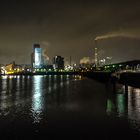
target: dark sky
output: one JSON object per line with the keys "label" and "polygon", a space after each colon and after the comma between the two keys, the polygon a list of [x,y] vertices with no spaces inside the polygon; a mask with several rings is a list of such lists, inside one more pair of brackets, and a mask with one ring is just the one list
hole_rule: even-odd
{"label": "dark sky", "polygon": [[[65,57],[66,62],[72,55],[72,60],[78,63],[80,59],[84,57],[88,57],[92,58],[94,54],[94,49],[95,45],[94,40],[97,36],[100,37],[109,36],[109,38],[102,39],[97,41],[97,45],[101,59],[107,56],[112,56],[114,62],[123,61],[133,59],[140,59],[140,1],[138,0],[97,0],[56,0],[10,0],[8,1],[4,0],[0,4],[0,63],[9,63],[14,60],[18,63],[30,63],[30,55],[32,51],[32,47],[34,43],[40,43],[43,49],[47,49],[47,55],[51,58],[55,55],[60,55]],[[116,37],[110,37],[115,34],[117,34]]]}

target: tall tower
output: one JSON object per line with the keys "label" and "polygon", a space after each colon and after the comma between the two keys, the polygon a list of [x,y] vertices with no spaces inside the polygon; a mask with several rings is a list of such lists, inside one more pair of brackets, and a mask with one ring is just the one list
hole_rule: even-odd
{"label": "tall tower", "polygon": [[97,47],[97,43],[95,39],[95,50],[93,51],[95,51],[94,55],[95,59],[95,64],[97,68],[98,66],[98,56]]}
{"label": "tall tower", "polygon": [[70,67],[71,65],[71,55],[70,57]]}

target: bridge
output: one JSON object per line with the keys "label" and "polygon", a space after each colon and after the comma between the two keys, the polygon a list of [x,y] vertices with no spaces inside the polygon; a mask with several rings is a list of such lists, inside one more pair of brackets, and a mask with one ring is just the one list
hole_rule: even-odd
{"label": "bridge", "polygon": [[124,70],[132,72],[130,71],[140,71],[140,60],[132,60],[130,61],[129,61],[117,63],[106,65],[104,65],[102,69],[105,71],[109,71],[113,72],[120,71],[126,71]]}
{"label": "bridge", "polygon": [[84,72],[83,75],[87,77],[91,78],[104,82],[109,82],[109,81],[114,83],[119,82],[123,84],[127,84],[131,86],[138,87],[140,87],[140,60],[132,60],[134,61],[129,61],[118,63],[107,65],[103,66],[100,71],[94,71]]}

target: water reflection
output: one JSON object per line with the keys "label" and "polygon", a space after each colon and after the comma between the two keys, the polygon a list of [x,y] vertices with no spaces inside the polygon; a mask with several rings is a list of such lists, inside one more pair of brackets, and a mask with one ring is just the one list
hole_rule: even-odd
{"label": "water reflection", "polygon": [[52,89],[52,83],[51,85],[52,81],[52,75],[49,75],[48,80],[49,78],[48,85],[49,83],[48,89],[48,93],[51,93]]}
{"label": "water reflection", "polygon": [[140,89],[136,88],[129,87],[132,89],[128,92],[128,116],[129,120],[133,126],[134,126],[137,130],[140,124]]}
{"label": "water reflection", "polygon": [[12,108],[17,108],[15,109],[13,110],[16,111],[19,109],[18,107],[25,105],[26,105],[26,103],[29,98],[28,98],[30,95],[30,90],[28,90],[28,94],[27,95],[27,90],[25,90],[31,88],[30,83],[27,83],[31,81],[29,80],[28,80],[23,76],[1,76],[0,85],[0,107],[1,115],[7,114]]}
{"label": "water reflection", "polygon": [[[106,103],[106,111],[108,115],[111,115],[116,113],[117,117],[121,117],[120,118],[124,117],[128,118],[128,119],[131,124],[133,128],[138,129],[139,129],[140,123],[140,89],[132,87],[125,85],[116,85],[115,90],[114,92],[113,88],[111,91],[107,90],[108,94],[108,97]],[[115,102],[114,100],[115,98]]]}
{"label": "water reflection", "polygon": [[113,111],[114,107],[114,105],[111,99],[107,99],[107,107],[106,111],[109,116]]}
{"label": "water reflection", "polygon": [[43,100],[42,96],[43,92],[43,83],[42,76],[34,76],[33,79],[33,84],[32,99],[32,111],[31,109],[34,120],[34,123],[38,123],[39,122],[41,118],[40,116],[42,112],[43,104]]}
{"label": "water reflection", "polygon": [[51,120],[57,127],[57,123],[62,124],[64,120],[70,123],[74,121],[80,124],[79,129],[85,123],[93,125],[97,121],[97,125],[101,123],[93,117],[106,119],[106,117],[109,118],[110,124],[111,121],[110,116],[121,120],[122,119],[129,120],[133,127],[138,128],[140,125],[140,89],[135,88],[121,85],[115,85],[107,84],[105,88],[103,83],[99,83],[93,80],[81,77],[82,76],[57,75],[57,76],[50,75],[46,76],[5,76],[1,77],[0,81],[0,123],[4,121],[1,118],[4,118],[5,124],[9,120],[14,119],[15,122],[20,115],[19,121],[23,122],[29,121],[27,122],[38,124],[32,126],[40,126],[45,123]]}
{"label": "water reflection", "polygon": [[1,79],[2,77],[1,84],[0,82],[1,86],[0,103],[0,106],[1,112],[5,114],[7,109],[8,109],[8,106],[9,108],[11,104],[10,103],[11,95],[14,90],[13,86],[12,88],[13,84],[12,77],[5,76],[3,77],[2,75]]}
{"label": "water reflection", "polygon": [[33,122],[35,123],[39,123],[41,120],[43,116],[42,116],[44,113],[44,109],[49,108],[59,108],[63,107],[63,106],[67,101],[67,97],[69,90],[70,76],[60,75],[56,76],[58,75],[51,76],[53,75],[50,75],[46,76],[33,76],[32,79],[32,106],[31,110],[32,116],[34,120]]}
{"label": "water reflection", "polygon": [[123,93],[121,94],[117,94],[116,97],[116,103],[118,116],[121,117],[125,115],[125,94]]}

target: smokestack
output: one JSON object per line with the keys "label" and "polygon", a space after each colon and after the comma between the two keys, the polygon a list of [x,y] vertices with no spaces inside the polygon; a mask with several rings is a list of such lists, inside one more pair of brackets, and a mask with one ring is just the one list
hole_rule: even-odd
{"label": "smokestack", "polygon": [[95,38],[94,42],[95,40],[95,51],[94,49],[95,53],[94,51],[95,64],[97,68],[98,66],[98,59],[97,46],[97,40]]}
{"label": "smokestack", "polygon": [[71,55],[70,57],[70,67],[71,65]]}

